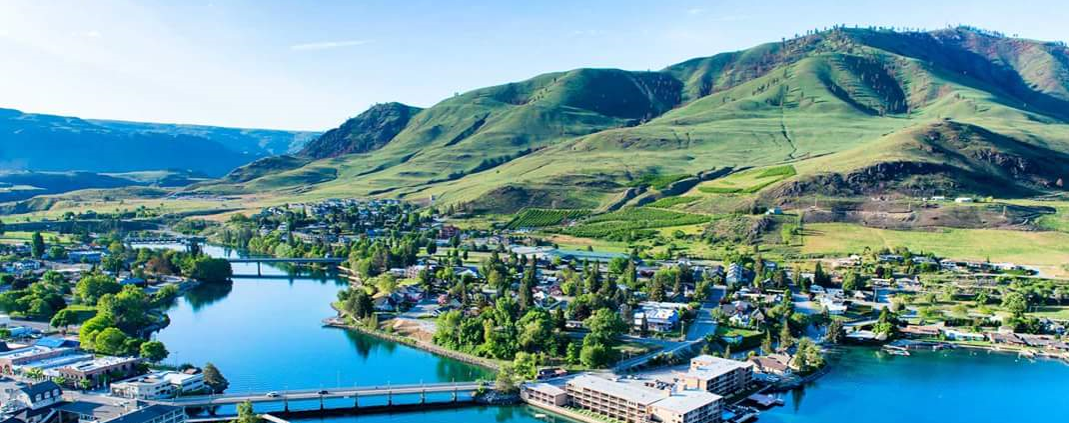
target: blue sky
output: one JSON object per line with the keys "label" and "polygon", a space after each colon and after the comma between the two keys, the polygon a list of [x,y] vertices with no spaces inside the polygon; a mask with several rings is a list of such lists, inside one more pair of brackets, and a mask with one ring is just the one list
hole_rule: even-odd
{"label": "blue sky", "polygon": [[0,50],[5,58],[0,71],[0,107],[84,117],[233,126],[324,130],[378,102],[395,101],[426,107],[459,91],[528,78],[540,73],[583,67],[612,67],[637,70],[658,69],[679,61],[747,47],[833,24],[936,28],[963,23],[1042,40],[1069,40],[1069,8],[1057,1],[774,1],[599,1],[261,1],[132,1],[122,0],[68,1],[6,0],[0,3]]}

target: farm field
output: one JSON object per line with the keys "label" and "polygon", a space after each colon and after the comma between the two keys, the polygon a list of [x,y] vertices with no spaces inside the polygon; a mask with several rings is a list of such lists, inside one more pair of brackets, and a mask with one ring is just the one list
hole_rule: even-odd
{"label": "farm field", "polygon": [[579,237],[618,240],[625,240],[633,238],[636,233],[642,233],[649,234],[652,229],[691,225],[709,222],[709,216],[651,208],[628,208],[618,211],[595,216],[585,220],[580,224],[563,230],[563,233]]}
{"label": "farm field", "polygon": [[1054,231],[1034,232],[982,229],[946,229],[938,231],[902,231],[878,229],[840,223],[806,224],[802,253],[810,254],[842,255],[861,251],[866,247],[875,248],[905,246],[916,252],[930,252],[943,256],[974,260],[990,260],[994,262],[1010,262],[1044,267],[1048,271],[1058,274],[1066,272],[1060,266],[1069,262],[1069,234]]}
{"label": "farm field", "polygon": [[791,164],[773,167],[754,169],[741,172],[707,182],[699,185],[698,190],[705,193],[718,194],[741,193],[755,193],[770,185],[796,175],[795,169]]}
{"label": "farm field", "polygon": [[529,208],[523,210],[514,217],[508,224],[508,229],[531,228],[535,228],[558,225],[567,220],[574,220],[585,216],[589,214],[590,210],[580,209],[571,210],[565,209],[533,209]]}

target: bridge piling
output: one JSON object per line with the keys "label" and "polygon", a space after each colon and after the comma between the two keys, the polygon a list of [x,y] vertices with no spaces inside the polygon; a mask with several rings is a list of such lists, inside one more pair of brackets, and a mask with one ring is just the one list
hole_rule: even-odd
{"label": "bridge piling", "polygon": [[354,404],[353,408],[355,409],[359,409],[360,408],[359,401],[359,393],[355,393],[354,396]]}

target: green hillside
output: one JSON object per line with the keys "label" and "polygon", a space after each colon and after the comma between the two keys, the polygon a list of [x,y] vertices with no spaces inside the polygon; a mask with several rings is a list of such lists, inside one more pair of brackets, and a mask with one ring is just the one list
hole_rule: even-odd
{"label": "green hillside", "polygon": [[[374,148],[341,149],[312,157],[330,157],[300,165],[292,162],[273,171],[195,188],[206,192],[275,192],[281,197],[315,198],[377,195],[463,206],[473,211],[514,212],[524,208],[612,209],[661,201],[697,213],[715,213],[759,203],[782,204],[810,196],[919,195],[989,194],[1021,197],[1062,190],[1061,175],[1069,148],[1069,54],[1063,44],[1011,38],[970,28],[907,33],[873,29],[838,28],[801,37],[680,63],[656,72],[586,69],[542,75],[525,81],[470,91],[413,114],[400,131],[374,131]],[[761,178],[745,169],[778,167],[790,163],[793,173]],[[660,200],[686,194],[688,201]]]}

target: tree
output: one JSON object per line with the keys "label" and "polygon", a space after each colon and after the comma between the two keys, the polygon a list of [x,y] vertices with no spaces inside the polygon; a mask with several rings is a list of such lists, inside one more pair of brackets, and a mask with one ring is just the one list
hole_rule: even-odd
{"label": "tree", "polygon": [[85,304],[91,305],[95,305],[101,296],[108,294],[115,294],[121,291],[121,285],[112,278],[106,275],[97,273],[85,276],[77,282],[74,292],[77,298]]}
{"label": "tree", "polygon": [[592,338],[600,343],[607,345],[612,345],[616,342],[616,338],[627,329],[626,324],[617,312],[607,308],[601,308],[592,316],[585,321],[585,324],[590,331],[586,338]]}
{"label": "tree", "polygon": [[766,354],[770,354],[774,351],[771,333],[770,331],[766,333],[766,338],[762,341],[761,348],[762,352]]}
{"label": "tree", "polygon": [[203,372],[204,383],[216,394],[221,393],[227,389],[229,385],[229,383],[216,366],[209,362],[204,365]]}
{"label": "tree", "polygon": [[261,423],[262,421],[261,417],[254,412],[253,406],[250,401],[246,401],[239,404],[237,408],[238,417],[233,423]]}
{"label": "tree", "polygon": [[843,325],[841,321],[837,320],[833,320],[828,324],[824,338],[825,342],[832,344],[837,344],[840,342],[841,336],[843,329]]}
{"label": "tree", "polygon": [[218,258],[213,258],[206,256],[201,256],[194,260],[192,271],[189,276],[194,279],[204,282],[213,283],[221,283],[229,281],[233,275],[233,271],[230,263],[226,259]]}
{"label": "tree", "polygon": [[782,323],[781,331],[779,337],[779,341],[778,348],[782,351],[786,351],[794,345],[794,340],[793,336],[791,332],[789,323],[785,319]]}
{"label": "tree", "polygon": [[31,253],[34,258],[39,259],[43,257],[45,252],[45,248],[46,248],[43,237],[39,231],[33,233],[31,240]]}
{"label": "tree", "polygon": [[798,346],[794,358],[794,364],[797,369],[804,374],[823,367],[824,361],[820,348],[808,337],[804,337],[798,342]]}
{"label": "tree", "polygon": [[163,343],[159,341],[149,341],[141,344],[140,349],[140,356],[151,362],[159,362],[165,359],[170,354]]}
{"label": "tree", "polygon": [[826,286],[830,283],[831,279],[829,275],[824,271],[820,262],[817,262],[815,267],[813,279],[813,284],[822,286]]}
{"label": "tree", "polygon": [[50,325],[53,327],[62,328],[64,333],[69,326],[77,323],[77,315],[74,311],[64,308],[55,314],[50,321]]}
{"label": "tree", "polygon": [[517,341],[521,350],[530,352],[543,351],[549,348],[553,337],[554,322],[550,314],[543,309],[530,309],[517,323],[516,328],[518,332]]}
{"label": "tree", "polygon": [[516,372],[512,364],[507,363],[502,365],[495,379],[495,390],[502,393],[515,393],[518,389],[518,383],[519,379],[517,377]]}
{"label": "tree", "polygon": [[605,367],[613,361],[614,357],[614,350],[588,335],[584,340],[580,353],[580,362],[585,366],[591,368],[598,368]]}
{"label": "tree", "polygon": [[566,359],[569,364],[576,365],[581,363],[581,345],[575,342],[569,342],[566,348]]}
{"label": "tree", "polygon": [[848,272],[843,278],[842,289],[848,292],[865,289],[863,277],[859,273],[855,272]]}
{"label": "tree", "polygon": [[1013,314],[1013,317],[1021,318],[1028,309],[1028,300],[1024,295],[1018,292],[1011,292],[1003,296],[1002,302],[1001,304],[1003,308]]}
{"label": "tree", "polygon": [[113,327],[109,327],[99,332],[94,339],[93,344],[96,352],[107,355],[123,355],[127,353],[126,347],[128,339],[127,335],[117,328]]}
{"label": "tree", "polygon": [[537,372],[541,357],[538,354],[523,352],[522,351],[517,353],[513,362],[513,367],[518,378],[522,380],[534,380],[537,376]]}

